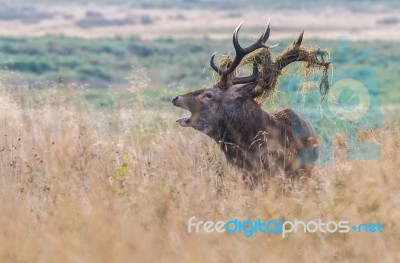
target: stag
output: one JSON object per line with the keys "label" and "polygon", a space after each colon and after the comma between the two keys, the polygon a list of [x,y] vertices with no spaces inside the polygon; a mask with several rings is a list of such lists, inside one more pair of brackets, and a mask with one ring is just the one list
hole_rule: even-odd
{"label": "stag", "polygon": [[[318,137],[312,125],[303,117],[291,109],[286,109],[272,114],[264,111],[256,99],[263,95],[263,92],[271,90],[277,81],[277,77],[287,65],[297,61],[307,62],[307,65],[328,67],[330,63],[318,58],[318,50],[311,51],[301,47],[304,30],[295,43],[273,61],[270,51],[275,47],[265,44],[270,34],[270,27],[269,22],[260,38],[253,44],[244,48],[239,44],[238,34],[243,22],[235,28],[233,35],[233,44],[235,51],[235,57],[228,59],[224,66],[217,66],[214,60],[216,53],[211,56],[210,64],[212,69],[216,71],[219,77],[219,81],[211,87],[176,96],[172,101],[174,106],[190,111],[191,116],[176,120],[183,127],[191,127],[207,135],[216,141],[231,163],[255,174],[266,171],[271,175],[275,175],[279,172],[286,176],[296,176],[302,171],[309,172],[318,157]],[[268,74],[260,74],[259,67],[259,59],[255,59],[252,68],[252,75],[237,77],[237,69],[247,55],[257,52],[263,56],[263,72]],[[259,84],[261,78],[271,78],[263,81],[268,84],[260,89]]]}

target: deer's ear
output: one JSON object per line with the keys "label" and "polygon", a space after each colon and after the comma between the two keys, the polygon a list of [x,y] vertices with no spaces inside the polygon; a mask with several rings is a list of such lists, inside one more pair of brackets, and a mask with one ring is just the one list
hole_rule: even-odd
{"label": "deer's ear", "polygon": [[232,99],[245,98],[251,98],[253,93],[254,88],[258,85],[257,84],[256,82],[254,83],[246,84],[246,85],[235,88],[232,90],[231,97]]}

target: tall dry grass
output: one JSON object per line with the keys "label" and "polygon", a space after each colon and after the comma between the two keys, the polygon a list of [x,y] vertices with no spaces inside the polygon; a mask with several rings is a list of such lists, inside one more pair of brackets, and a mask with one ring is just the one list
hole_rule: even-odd
{"label": "tall dry grass", "polygon": [[[0,262],[399,262],[400,230],[398,221],[400,217],[400,158],[398,154],[400,147],[399,126],[390,123],[388,127],[366,133],[367,138],[382,146],[382,159],[378,161],[347,161],[344,136],[338,136],[335,141],[335,163],[330,166],[317,167],[311,178],[302,178],[289,184],[278,178],[266,179],[266,187],[251,190],[242,182],[240,173],[227,164],[216,146],[211,140],[195,131],[178,127],[174,122],[178,112],[168,107],[156,111],[142,106],[130,108],[117,107],[107,110],[98,110],[83,103],[76,103],[77,91],[48,90],[34,96],[28,92],[1,91],[0,100]],[[187,221],[191,215],[203,220],[255,219],[260,218],[267,220],[277,218],[308,220],[348,220],[352,223],[382,222],[384,226],[384,233],[313,234],[307,233],[290,234],[285,240],[278,235],[256,234],[248,239],[242,234],[188,234]]]}

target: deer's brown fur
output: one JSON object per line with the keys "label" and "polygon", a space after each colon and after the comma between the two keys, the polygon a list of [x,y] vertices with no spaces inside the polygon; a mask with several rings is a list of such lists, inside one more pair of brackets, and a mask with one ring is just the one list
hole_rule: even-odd
{"label": "deer's brown fur", "polygon": [[[233,36],[233,41],[236,52],[236,57],[227,64],[224,70],[214,64],[214,54],[211,60],[211,66],[220,76],[218,83],[209,88],[195,91],[175,97],[172,102],[176,106],[192,112],[190,117],[182,118],[177,121],[182,127],[191,127],[211,137],[218,143],[230,162],[240,167],[258,174],[264,170],[274,175],[280,171],[286,175],[296,175],[302,170],[309,170],[318,157],[318,139],[315,130],[306,119],[290,109],[271,114],[264,112],[255,99],[261,94],[257,88],[260,77],[257,64],[253,64],[253,75],[246,77],[235,77],[235,70],[240,64],[243,58],[258,49],[266,49],[268,53],[271,47],[264,44],[268,38],[270,30],[269,23],[259,40],[249,47],[244,48],[240,47],[237,37],[241,24],[236,29]],[[313,54],[307,53],[307,50],[300,48],[303,32],[290,50],[289,48],[273,65],[278,74],[287,65],[296,61],[308,61]],[[316,64],[323,66],[330,65],[324,61],[319,61],[315,58]]]}

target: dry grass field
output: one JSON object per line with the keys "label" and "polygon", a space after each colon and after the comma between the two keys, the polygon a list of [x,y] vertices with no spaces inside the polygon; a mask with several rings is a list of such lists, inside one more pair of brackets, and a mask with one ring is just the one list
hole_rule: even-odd
{"label": "dry grass field", "polygon": [[[335,161],[333,165],[317,167],[311,178],[303,178],[290,182],[277,178],[267,178],[264,186],[251,190],[241,181],[241,173],[226,163],[214,142],[195,131],[179,128],[175,121],[179,113],[168,105],[158,111],[137,104],[134,108],[116,107],[106,110],[99,110],[78,100],[80,91],[72,89],[61,91],[54,89],[42,91],[10,91],[4,88],[0,94],[0,251],[0,262],[400,262],[400,188],[400,127],[399,122],[387,119],[384,128],[364,133],[367,139],[379,144],[382,150],[382,158],[378,161],[347,161],[344,136],[337,135],[334,146]],[[291,234],[286,238],[271,234],[256,234],[248,239],[242,234],[187,233],[187,221],[192,216],[205,220],[253,219],[262,218],[267,220],[277,218],[309,220],[348,220],[353,223],[381,222],[384,226],[384,233],[303,233]]]}
{"label": "dry grass field", "polygon": [[[298,9],[287,2],[285,8],[258,9],[254,7],[208,10],[200,1],[173,1],[183,4],[193,4],[194,8],[182,9],[178,5],[163,9],[161,5],[148,6],[121,0],[119,5],[103,1],[26,1],[4,2],[0,11],[0,91],[0,263],[61,262],[87,263],[92,262],[216,262],[220,263],[239,262],[400,262],[400,133],[398,67],[399,18],[397,6],[389,1],[333,1],[325,7],[325,1],[307,1],[307,8]],[[185,113],[169,103],[173,96],[201,87],[206,79],[212,81],[210,72],[203,68],[208,61],[211,47],[222,54],[231,48],[231,32],[242,19],[247,21],[239,36],[242,42],[258,36],[270,16],[271,20],[271,44],[294,39],[305,28],[307,44],[322,41],[321,48],[335,46],[331,79],[337,73],[365,67],[376,69],[377,91],[372,95],[380,97],[384,121],[382,127],[361,132],[359,140],[372,142],[381,148],[380,160],[348,160],[346,149],[348,142],[345,134],[335,134],[333,141],[333,164],[316,166],[311,176],[289,179],[278,176],[265,178],[262,184],[250,187],[243,179],[243,172],[228,164],[216,143],[199,132],[181,127],[174,121]],[[284,239],[280,234],[256,233],[248,239],[244,233],[188,233],[188,220],[193,216],[203,221],[256,220],[348,221],[351,225],[378,223],[383,224],[383,233],[370,233],[351,231],[347,233],[289,233]],[[264,106],[281,105],[282,91],[274,102]],[[360,81],[371,71],[360,71]],[[345,102],[357,100],[350,94]],[[161,4],[169,1],[157,0],[151,2]],[[240,7],[248,4],[243,0]]]}

